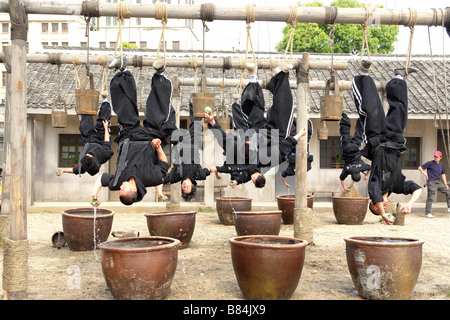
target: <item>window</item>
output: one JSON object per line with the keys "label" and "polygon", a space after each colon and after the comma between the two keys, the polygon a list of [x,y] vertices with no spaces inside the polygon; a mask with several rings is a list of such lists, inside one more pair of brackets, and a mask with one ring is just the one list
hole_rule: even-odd
{"label": "window", "polygon": [[7,73],[8,72],[4,71],[2,73],[2,86],[5,87],[6,87],[7,81]]}
{"label": "window", "polygon": [[61,42],[61,46],[63,46],[68,47],[68,42]]}
{"label": "window", "polygon": [[140,48],[147,48],[147,42],[145,41],[141,41],[140,44]]}
{"label": "window", "polygon": [[41,43],[43,47],[46,46],[48,46],[48,42],[43,42]]}
{"label": "window", "polygon": [[420,158],[420,138],[416,137],[410,138],[412,137],[408,137],[407,140],[406,144],[407,150],[402,156],[402,168],[405,169],[416,169],[421,165]]}
{"label": "window", "polygon": [[63,23],[61,24],[62,28],[62,32],[64,33],[68,33],[69,32],[69,28],[68,23]]}
{"label": "window", "polygon": [[343,168],[343,161],[339,158],[342,153],[342,148],[340,142],[340,137],[334,136],[329,136],[327,140],[320,140],[320,168]]}
{"label": "window", "polygon": [[81,135],[69,134],[61,134],[59,137],[59,167],[73,167],[78,161],[78,157],[84,146],[84,143],[82,139]]}
{"label": "window", "polygon": [[106,48],[106,42],[99,42],[99,47],[102,48]]}
{"label": "window", "polygon": [[116,42],[110,42],[110,48],[115,48],[116,46]]}
{"label": "window", "polygon": [[47,33],[49,29],[48,23],[42,23],[41,26],[41,32],[43,33]]}
{"label": "window", "polygon": [[2,33],[8,33],[9,31],[9,23],[2,23]]}
{"label": "window", "polygon": [[52,42],[52,46],[58,46],[58,42]]}
{"label": "window", "polygon": [[52,23],[52,33],[57,33],[58,31],[58,23]]}
{"label": "window", "polygon": [[80,47],[86,48],[87,46],[87,42],[80,42]]}
{"label": "window", "polygon": [[172,49],[175,50],[179,50],[180,48],[180,41],[173,41],[172,44]]}

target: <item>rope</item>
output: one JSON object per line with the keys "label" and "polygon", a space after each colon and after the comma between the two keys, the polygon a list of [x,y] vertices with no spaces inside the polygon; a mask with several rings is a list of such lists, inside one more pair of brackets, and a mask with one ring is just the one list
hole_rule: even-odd
{"label": "rope", "polygon": [[239,87],[242,90],[245,84],[244,79],[245,75],[246,77],[247,69],[246,70],[248,59],[249,43],[251,48],[253,58],[255,65],[255,73],[258,65],[253,45],[251,37],[251,23],[255,21],[255,14],[254,10],[255,6],[254,4],[246,5],[246,13],[247,17],[246,21],[247,37],[246,45],[245,58],[240,60],[240,66],[242,73],[238,85],[234,88],[233,95]]}
{"label": "rope", "polygon": [[367,35],[367,23],[370,16],[368,9],[368,7],[365,7],[366,15],[366,21],[361,24],[363,31],[363,41],[361,51],[360,64],[362,68],[366,71],[370,70],[365,68],[362,66],[362,62],[365,46],[366,48],[369,61],[370,61],[370,53]]}
{"label": "rope", "polygon": [[60,75],[61,59],[60,61],[61,54],[57,53],[50,53],[49,56],[49,63],[53,65],[57,65],[58,71],[57,88],[58,86],[58,99],[61,99],[60,91]]}
{"label": "rope", "polygon": [[102,75],[101,94],[102,96],[106,96],[108,94],[107,87],[107,69],[106,71],[107,65],[107,59],[106,55],[103,55],[99,57],[99,65],[103,67]]}
{"label": "rope", "polygon": [[194,93],[197,93],[198,91],[198,78],[197,80],[198,72],[196,57],[195,56],[191,56],[190,61],[190,66],[193,70],[194,68]]}
{"label": "rope", "polygon": [[123,66],[123,53],[122,32],[122,26],[124,19],[129,19],[130,17],[130,13],[127,2],[120,1],[118,4],[118,18],[117,16],[119,26],[115,50],[114,53],[114,59],[117,55],[117,51],[120,46],[121,64],[121,69]]}
{"label": "rope", "polygon": [[16,241],[9,239],[4,239],[4,246],[3,250],[4,254],[3,267],[3,289],[7,292],[15,292],[26,291],[28,279],[28,240],[22,240]]}
{"label": "rope", "polygon": [[412,42],[414,34],[414,25],[409,27],[410,29],[410,36],[408,48],[407,55],[405,63],[405,67],[406,75],[408,75],[408,69],[410,65],[411,56],[412,46]]}
{"label": "rope", "polygon": [[292,5],[291,7],[290,5],[290,12],[289,17],[287,21],[288,24],[291,24],[291,30],[288,42],[285,51],[282,62],[281,68],[284,69],[286,57],[289,47],[290,49],[290,62],[292,65],[293,47],[293,38],[297,21],[297,6]]}
{"label": "rope", "polygon": [[417,9],[413,8],[408,8],[410,12],[410,17],[408,23],[404,25],[408,27],[415,26],[417,21]]}
{"label": "rope", "polygon": [[80,58],[79,54],[74,54],[73,57],[73,62],[72,62],[74,66],[75,80],[75,85],[76,89],[79,89],[81,85],[78,75],[77,65],[78,67],[81,63],[80,62]]}
{"label": "rope", "polygon": [[156,54],[156,58],[158,58],[161,47],[162,46],[163,47],[164,55],[164,69],[166,66],[166,49],[165,32],[165,28],[168,21],[168,17],[167,4],[166,2],[159,2],[157,3],[156,4],[156,18],[157,20],[161,20],[162,26],[162,31],[159,43],[158,49]]}

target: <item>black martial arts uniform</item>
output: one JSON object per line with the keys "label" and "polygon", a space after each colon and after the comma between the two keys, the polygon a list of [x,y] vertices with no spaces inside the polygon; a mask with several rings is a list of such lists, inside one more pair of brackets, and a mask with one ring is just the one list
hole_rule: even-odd
{"label": "black martial arts uniform", "polygon": [[208,124],[208,128],[212,129],[214,135],[220,146],[223,148],[226,159],[222,166],[216,166],[217,171],[220,173],[226,173],[230,174],[230,179],[235,181],[239,184],[243,184],[251,180],[251,175],[256,172],[260,172],[257,166],[257,158],[252,156],[249,157],[246,151],[245,141],[237,138],[237,137],[230,133],[225,133],[218,122],[217,120],[214,126]]}
{"label": "black martial arts uniform", "polygon": [[157,151],[151,145],[151,141],[156,138],[162,139],[161,147],[170,142],[171,135],[177,128],[175,124],[175,112],[171,104],[173,86],[171,80],[163,75],[155,73],[152,79],[151,89],[146,106],[146,116],[141,127],[137,103],[136,85],[132,74],[128,71],[120,71],[112,79],[110,85],[111,97],[113,109],[118,116],[120,131],[119,135],[115,140],[119,145],[116,173],[112,175],[105,173],[101,179],[102,186],[106,186],[111,190],[119,190],[122,183],[134,177],[137,187],[137,195],[135,202],[141,201],[146,193],[146,187],[161,185],[169,167],[168,163],[158,159]]}
{"label": "black martial arts uniform", "polygon": [[343,113],[339,122],[340,138],[342,149],[342,158],[344,161],[344,167],[340,175],[339,179],[344,181],[348,175],[352,175],[357,173],[369,171],[371,167],[362,160],[361,159],[361,153],[360,149],[362,141],[363,129],[362,124],[360,119],[358,119],[355,128],[355,133],[352,138],[350,134],[351,125],[350,120],[347,115]]}
{"label": "black martial arts uniform", "polygon": [[[288,167],[284,170],[282,171],[281,175],[284,179],[288,176],[294,176],[295,174],[296,156],[296,148],[297,147],[293,146],[290,153],[287,158]],[[308,126],[307,149],[307,171],[310,171],[312,167],[313,157],[314,156],[309,153],[309,143],[313,133],[313,125],[310,119],[308,119]],[[293,133],[290,134],[295,136],[296,119],[294,119],[293,128]]]}
{"label": "black martial arts uniform", "polygon": [[403,135],[408,119],[408,88],[405,80],[397,78],[390,80],[386,86],[386,94],[390,108],[386,117],[374,82],[370,76],[355,76],[352,85],[353,93],[356,105],[363,127],[363,134],[366,144],[362,154],[372,161],[371,166],[371,173],[369,177],[368,189],[370,198],[374,204],[379,202],[383,202],[383,195],[387,193],[410,194],[421,187],[411,180],[407,180],[401,171],[401,155],[406,149],[406,140]]}
{"label": "black martial arts uniform", "polygon": [[91,154],[98,162],[101,165],[105,163],[113,156],[113,152],[111,148],[111,141],[104,141],[105,130],[104,132],[103,120],[107,120],[109,123],[111,116],[111,106],[109,102],[105,101],[101,104],[98,114],[95,126],[93,116],[89,115],[81,115],[79,130],[85,144],[79,156],[79,160],[76,166],[72,169],[74,174],[83,174],[87,171],[82,167],[81,160],[86,154]]}
{"label": "black martial arts uniform", "polygon": [[[172,151],[173,159],[173,166],[169,173],[164,178],[164,184],[182,182],[188,178],[190,179],[193,185],[197,186],[197,180],[205,180],[210,174],[209,169],[201,167],[200,152],[202,148],[202,134],[203,126],[201,120],[193,117],[193,110],[191,102],[190,104],[190,115],[191,123],[189,127],[189,133],[183,134],[180,136],[176,136],[172,135],[172,141],[175,145]],[[181,130],[177,132],[182,133]]]}

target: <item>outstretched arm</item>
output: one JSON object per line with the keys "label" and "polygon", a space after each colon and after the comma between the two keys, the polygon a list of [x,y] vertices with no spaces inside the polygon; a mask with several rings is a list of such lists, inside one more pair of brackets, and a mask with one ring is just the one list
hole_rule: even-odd
{"label": "outstretched arm", "polygon": [[100,205],[100,201],[97,201],[98,202],[94,205],[94,202],[93,204],[92,199],[96,199],[98,200],[98,193],[102,187],[101,178],[100,176],[96,181],[93,188],[91,196],[91,203],[92,205],[96,206]]}
{"label": "outstretched arm", "polygon": [[161,140],[159,139],[153,139],[151,143],[152,147],[156,148],[157,154],[159,161],[165,162],[169,162],[167,161],[167,157],[165,154],[161,146]]}
{"label": "outstretched arm", "polygon": [[418,199],[419,198],[421,194],[423,189],[421,188],[417,189],[412,193],[412,194],[410,199],[406,205],[404,205],[401,209],[401,213],[403,214],[407,214],[411,212],[412,206]]}
{"label": "outstretched arm", "polygon": [[109,128],[108,129],[109,124],[107,120],[103,120],[104,132],[104,141],[110,142],[108,141],[110,141],[110,137]]}
{"label": "outstretched arm", "polygon": [[73,172],[74,174],[73,169],[62,169],[58,168],[57,172],[56,170],[56,175],[59,176],[60,176],[64,173],[69,173],[73,174]]}

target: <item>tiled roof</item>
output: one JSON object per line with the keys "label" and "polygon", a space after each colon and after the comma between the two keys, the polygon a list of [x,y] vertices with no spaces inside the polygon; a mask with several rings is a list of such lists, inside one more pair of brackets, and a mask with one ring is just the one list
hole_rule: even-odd
{"label": "tiled roof", "polygon": [[[31,113],[38,110],[42,113],[50,113],[54,101],[58,96],[58,78],[60,78],[60,95],[66,102],[68,110],[73,109],[75,105],[75,77],[74,66],[66,64],[60,66],[60,77],[58,77],[58,69],[56,65],[37,63],[29,63],[27,67],[27,80],[28,108]],[[433,69],[434,64],[437,94],[441,112],[445,112],[444,65],[442,58],[421,57],[416,59],[412,57],[410,66],[420,70],[420,72],[411,74],[408,79],[409,89],[410,113],[423,114],[433,114],[436,109],[436,98],[434,86]],[[371,74],[374,79],[385,83],[393,77],[393,69],[404,67],[405,57],[394,58],[390,56],[381,56],[371,55],[372,63]],[[141,69],[130,66],[128,69],[134,74],[138,88],[138,99],[142,107],[145,107],[145,103],[150,90],[152,76],[154,72],[153,68],[145,67]],[[341,80],[351,81],[354,75],[359,74],[359,57],[347,55],[340,55],[334,59],[349,59],[348,70],[336,72],[337,77]],[[176,74],[180,78],[194,78],[194,71],[190,68],[167,68],[165,73],[169,78]],[[310,113],[320,113],[320,99],[323,94],[323,90],[311,90],[310,95]],[[100,91],[103,68],[92,65],[90,69],[94,75],[95,88]],[[328,70],[310,70],[310,80],[326,80],[330,76]],[[182,94],[182,110],[187,108],[190,96],[195,88],[183,86],[181,90]],[[355,107],[350,89],[344,92],[345,109],[350,112],[355,112]],[[222,69],[206,69],[206,78],[222,79]],[[241,74],[240,70],[225,70],[225,79],[239,79]],[[234,88],[224,88],[224,105],[229,105],[232,100],[232,95]],[[220,88],[213,88],[208,87],[207,91],[216,93],[216,105],[220,105]],[[269,79],[270,75],[267,70],[259,70],[259,79]],[[265,89],[266,108],[270,107],[272,103],[270,93]],[[450,65],[447,61],[446,68],[448,87],[450,82]],[[311,55],[309,59],[329,59],[329,56],[317,55]],[[86,67],[78,66],[77,71],[80,78]],[[112,70],[107,69],[108,77],[108,84],[114,73]],[[291,71],[291,80],[295,80],[295,75]],[[201,76],[201,70],[198,70],[198,80]],[[294,103],[296,98],[294,93]]]}

